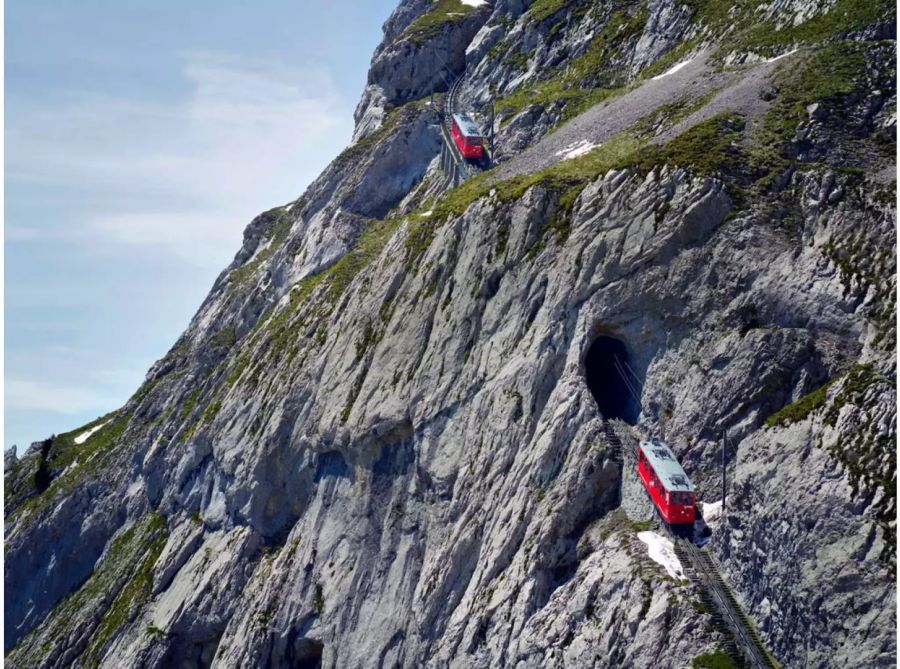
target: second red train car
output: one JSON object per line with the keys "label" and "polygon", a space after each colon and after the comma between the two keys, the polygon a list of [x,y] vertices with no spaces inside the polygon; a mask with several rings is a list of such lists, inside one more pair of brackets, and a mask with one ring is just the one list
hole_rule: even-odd
{"label": "second red train car", "polygon": [[484,142],[483,137],[472,119],[467,114],[452,114],[451,130],[455,141],[457,145],[464,157],[469,158],[480,159],[484,154]]}

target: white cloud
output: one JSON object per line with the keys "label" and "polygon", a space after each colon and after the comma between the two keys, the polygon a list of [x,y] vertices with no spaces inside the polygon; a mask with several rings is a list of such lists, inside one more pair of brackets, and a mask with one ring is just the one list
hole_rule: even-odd
{"label": "white cloud", "polygon": [[91,411],[103,412],[115,408],[122,398],[100,393],[93,387],[65,386],[54,383],[48,384],[21,378],[10,378],[5,382],[5,401],[7,409],[24,410],[38,410],[71,415]]}
{"label": "white cloud", "polygon": [[[48,236],[64,235],[86,243],[163,244],[194,263],[221,268],[238,246],[241,230],[258,211],[296,197],[349,139],[353,123],[328,72],[313,66],[291,68],[284,65],[206,53],[184,53],[182,75],[188,89],[184,97],[175,101],[122,99],[85,92],[69,93],[55,104],[28,102],[34,113],[15,115],[23,121],[8,128],[7,179],[38,189],[73,189],[91,203],[69,213],[78,221],[40,231]],[[32,227],[18,239],[35,234]]]}

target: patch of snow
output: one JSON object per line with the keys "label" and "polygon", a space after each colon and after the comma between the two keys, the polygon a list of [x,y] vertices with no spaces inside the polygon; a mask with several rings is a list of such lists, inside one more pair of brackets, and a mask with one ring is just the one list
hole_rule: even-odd
{"label": "patch of snow", "polygon": [[85,443],[93,434],[97,432],[109,423],[111,421],[106,421],[82,433],[74,438],[74,443],[79,445]]}
{"label": "patch of snow", "polygon": [[294,205],[294,203],[293,203],[286,205],[284,208],[285,211],[288,212],[291,210]]}
{"label": "patch of snow", "polygon": [[461,0],[463,4],[473,7],[478,7],[483,6],[487,4],[487,0]]}
{"label": "patch of snow", "polygon": [[429,217],[433,214],[433,210],[427,210],[429,211],[422,212],[421,216],[425,217]]}
{"label": "patch of snow", "polygon": [[722,501],[721,500],[711,503],[701,502],[701,511],[703,518],[708,524],[720,518],[722,514]]}
{"label": "patch of snow", "polygon": [[142,478],[138,478],[131,484],[126,492],[126,497],[130,498],[136,496],[136,494],[142,490],[144,486]]}
{"label": "patch of snow", "polygon": [[556,153],[557,156],[563,156],[563,160],[572,159],[587,153],[600,145],[592,143],[588,140],[580,140],[564,148]]}
{"label": "patch of snow", "polygon": [[671,577],[682,581],[686,578],[680,561],[674,551],[674,545],[672,541],[654,532],[648,531],[638,532],[638,538],[648,546],[648,554],[651,559],[663,566]]}
{"label": "patch of snow", "polygon": [[678,63],[665,72],[659,75],[652,77],[652,80],[659,80],[672,74],[678,71],[690,63],[694,59],[690,59]]}
{"label": "patch of snow", "polygon": [[780,59],[793,54],[797,52],[799,50],[795,48],[795,49],[792,50],[788,52],[772,58],[766,60],[765,62],[768,63],[774,62]]}

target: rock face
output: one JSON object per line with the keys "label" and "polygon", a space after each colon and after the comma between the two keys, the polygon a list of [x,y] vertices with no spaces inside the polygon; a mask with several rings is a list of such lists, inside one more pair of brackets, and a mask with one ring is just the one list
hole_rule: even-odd
{"label": "rock face", "polygon": [[[871,667],[895,665],[896,466],[894,157],[896,95],[893,42],[882,40],[893,10],[886,4],[832,16],[826,3],[776,3],[764,13],[740,2],[727,18],[705,3],[496,2],[485,6],[414,0],[402,3],[387,23],[357,115],[356,141],[293,204],[260,214],[186,331],[124,407],[77,430],[45,440],[6,467],[6,661],[12,667],[684,667],[727,643],[691,582],[671,579],[635,535],[651,521],[637,482],[604,438],[603,419],[624,419],[669,441],[707,501],[719,499],[723,431],[730,495],[709,547],[769,647],[785,667]],[[508,164],[449,190],[438,167],[439,116],[424,98],[447,89],[435,62],[464,77],[461,103],[471,109],[497,95],[497,156]],[[625,375],[607,361],[624,350]],[[572,153],[577,138],[598,148]],[[74,437],[102,423],[82,444]]]}
{"label": "rock face", "polygon": [[4,469],[9,470],[14,467],[18,463],[18,459],[16,451],[17,449],[16,445],[14,445],[4,451]]}

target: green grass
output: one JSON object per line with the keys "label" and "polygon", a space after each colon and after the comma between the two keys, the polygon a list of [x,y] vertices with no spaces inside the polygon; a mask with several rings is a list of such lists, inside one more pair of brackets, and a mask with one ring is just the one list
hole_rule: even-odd
{"label": "green grass", "polygon": [[785,152],[799,124],[808,118],[807,106],[815,102],[824,102],[854,93],[861,84],[865,73],[865,46],[858,43],[839,42],[815,49],[805,58],[794,61],[791,65],[783,67],[778,73],[779,95],[764,118],[761,130],[752,139],[751,162],[765,173],[760,182],[763,187],[772,182],[772,175],[779,173],[790,163]]}
{"label": "green grass", "polygon": [[744,127],[742,119],[738,115],[725,113],[715,116],[695,126],[663,146],[649,144],[630,131],[618,134],[600,146],[577,158],[558,162],[543,170],[527,175],[519,176],[500,182],[492,183],[493,171],[481,173],[450,192],[433,207],[433,219],[441,220],[460,215],[475,201],[493,191],[501,202],[513,201],[521,198],[528,189],[540,185],[559,194],[558,206],[564,212],[571,209],[581,192],[592,181],[613,169],[629,168],[643,175],[664,164],[675,165],[687,168],[699,175],[714,175],[739,165],[742,159],[739,143]]}
{"label": "green grass", "polygon": [[878,383],[882,383],[893,386],[895,382],[880,375],[871,364],[856,364],[847,372],[843,385],[830,406],[824,417],[826,423],[832,427],[836,425],[841,410],[847,403],[864,406],[863,402],[865,394],[870,387]]}
{"label": "green grass", "polygon": [[315,609],[317,614],[321,615],[324,611],[325,602],[324,599],[323,590],[321,584],[317,583],[315,587]]}
{"label": "green grass", "polygon": [[336,263],[319,275],[318,283],[326,285],[325,295],[328,302],[334,304],[343,294],[358,274],[380,255],[383,249],[402,221],[402,219],[387,219],[385,220],[374,220],[363,232],[353,247]]}
{"label": "green grass", "polygon": [[757,10],[759,3],[752,0],[741,0],[731,3],[726,3],[719,0],[684,0],[694,11],[693,23],[704,25],[712,35],[719,38],[718,59],[732,52],[746,53],[751,52],[767,57],[776,55],[793,46],[816,44],[871,25],[880,20],[893,21],[896,14],[895,4],[886,0],[837,0],[836,5],[826,13],[814,17],[796,26],[789,24],[778,30],[773,20],[762,20],[762,16]]}
{"label": "green grass", "polygon": [[[73,593],[57,604],[41,625],[24,638],[5,656],[8,662],[17,666],[38,666],[56,649],[70,646],[75,638],[90,632],[87,646],[80,656],[78,665],[84,667],[97,667],[102,657],[103,649],[118,629],[133,619],[149,597],[152,587],[153,568],[168,538],[166,518],[154,512],[121,532],[110,542],[102,559],[86,582]],[[88,625],[97,620],[93,629],[75,628],[74,623],[86,620]]]}
{"label": "green grass", "polygon": [[712,653],[705,653],[697,656],[692,660],[691,669],[740,669],[729,654],[723,651],[717,651]]}
{"label": "green grass", "polygon": [[[45,490],[37,494],[32,482],[27,498],[20,496],[15,500],[19,505],[7,511],[7,519],[24,520],[48,508],[62,495],[78,486],[83,481],[101,473],[111,453],[119,443],[131,419],[131,414],[119,414],[112,412],[87,425],[93,426],[102,421],[109,420],[109,424],[96,432],[82,444],[74,444],[74,437],[83,432],[83,427],[54,438],[46,465],[49,470],[56,473]],[[78,465],[62,472],[77,459]]]}
{"label": "green grass", "polygon": [[714,90],[701,97],[683,96],[669,103],[662,105],[639,120],[633,128],[635,134],[649,139],[672,127],[706,105],[714,98],[718,91]]}
{"label": "green grass", "polygon": [[[896,517],[896,447],[892,437],[882,435],[867,395],[874,386],[884,390],[895,387],[895,380],[881,375],[872,364],[857,364],[825,386],[772,416],[767,423],[771,425],[787,420],[800,419],[815,409],[824,408],[823,420],[828,426],[835,427],[844,407],[853,406],[856,413],[854,427],[828,446],[828,454],[847,469],[850,486],[855,494],[862,493],[873,496],[879,488],[883,493],[875,508],[875,514],[884,531],[885,546],[880,558],[891,564],[896,560],[896,534],[891,525]],[[828,386],[839,386],[838,392],[829,400],[825,391]]]}
{"label": "green grass", "polygon": [[827,400],[827,391],[834,381],[833,380],[826,383],[816,390],[804,396],[795,402],[782,408],[766,420],[766,425],[769,427],[782,426],[801,421],[814,411],[824,406]]}
{"label": "green grass", "polygon": [[528,11],[532,19],[536,22],[541,22],[570,6],[579,4],[579,0],[536,0],[529,6]]}
{"label": "green grass", "polygon": [[201,417],[201,423],[206,424],[211,423],[219,413],[222,407],[222,399],[214,399],[205,409]]}
{"label": "green grass", "polygon": [[[645,173],[665,163],[684,166],[702,175],[714,174],[730,166],[740,158],[737,142],[744,127],[740,117],[726,114],[714,117],[692,128],[663,147],[648,144],[632,132],[621,133],[584,155],[572,160],[561,161],[542,171],[494,183],[495,170],[480,173],[449,192],[438,202],[425,204],[433,211],[429,218],[414,212],[405,217],[372,221],[351,250],[329,269],[301,281],[292,291],[289,304],[279,312],[261,320],[267,332],[272,333],[274,351],[284,350],[290,343],[291,323],[299,308],[314,296],[320,296],[325,304],[333,306],[358,274],[379,256],[387,243],[403,221],[407,221],[408,231],[404,244],[406,268],[413,269],[428,249],[440,224],[450,218],[462,215],[472,203],[494,191],[501,203],[518,200],[532,187],[539,185],[557,193],[556,213],[547,223],[545,231],[553,234],[559,243],[567,237],[570,212],[582,190],[592,181],[612,169],[628,168]],[[689,103],[682,101],[663,113],[676,116],[690,108]]]}
{"label": "green grass", "polygon": [[460,0],[436,0],[428,11],[413,21],[399,37],[397,41],[406,40],[419,44],[427,42],[441,33],[445,26],[462,21],[466,15],[475,10],[473,6],[465,4]]}
{"label": "green grass", "polygon": [[358,161],[388,137],[398,126],[401,120],[407,112],[405,105],[389,111],[378,128],[348,147],[335,159],[334,163],[339,166],[344,166],[352,162]]}
{"label": "green grass", "polygon": [[132,620],[149,598],[153,587],[153,569],[168,539],[166,519],[160,514],[154,513],[146,527],[144,540],[149,539],[137,569],[113,601],[91,638],[89,645],[80,658],[80,665],[87,667],[98,667],[103,656],[102,652],[107,643],[121,627]]}
{"label": "green grass", "polygon": [[[269,355],[281,355],[287,352],[293,356],[298,352],[298,327],[306,325],[312,320],[318,320],[322,324],[354,279],[379,256],[389,240],[403,222],[403,218],[373,219],[359,237],[353,247],[333,265],[320,273],[304,278],[292,289],[287,304],[280,309],[275,308],[259,320],[253,334],[267,336],[270,342]],[[239,359],[229,377],[235,383],[250,361]],[[307,308],[304,315],[300,311],[314,302],[318,305],[315,309]]]}
{"label": "green grass", "polygon": [[210,342],[214,348],[229,350],[237,341],[235,326],[228,326],[218,331],[210,338]]}
{"label": "green grass", "polygon": [[848,373],[840,391],[825,414],[825,422],[835,426],[842,408],[848,404],[857,407],[861,416],[860,426],[829,448],[829,454],[844,465],[848,472],[850,485],[854,492],[874,496],[879,489],[884,493],[875,507],[876,516],[884,532],[884,548],[880,556],[883,561],[896,566],[896,533],[895,529],[897,488],[896,477],[896,443],[892,436],[882,434],[873,414],[873,407],[868,404],[866,396],[872,386],[895,387],[895,380],[882,376],[870,365],[855,365]]}
{"label": "green grass", "polygon": [[[561,123],[605,100],[625,91],[626,75],[622,70],[608,66],[613,58],[625,45],[639,36],[646,22],[648,15],[644,4],[633,17],[626,8],[613,13],[602,30],[594,38],[585,53],[569,62],[564,70],[553,68],[548,71],[549,77],[524,86],[496,102],[496,110],[511,118],[526,108],[535,105],[541,105],[547,108],[559,104],[562,108]],[[533,16],[543,16],[548,10],[555,14],[554,3],[534,4],[530,10]]]}
{"label": "green grass", "polygon": [[[282,247],[288,236],[294,219],[284,207],[276,207],[265,212],[257,218],[265,222],[265,238],[269,240],[267,245],[249,261],[240,267],[232,271],[229,277],[229,288],[233,290],[246,284],[251,276],[268,260]],[[297,204],[292,210],[298,209]],[[214,340],[214,344],[220,343]]]}
{"label": "green grass", "polygon": [[85,444],[75,444],[75,437],[101,424],[110,421],[116,413],[111,412],[73,430],[50,437],[46,456],[42,451],[35,457],[24,458],[4,472],[3,483],[6,502],[5,511],[9,517],[29,498],[39,492],[41,487],[51,483],[53,478],[57,476],[77,459],[79,455],[91,449],[92,445],[103,438],[99,433],[104,432],[107,428],[95,432]]}
{"label": "green grass", "polygon": [[740,145],[744,128],[744,122],[740,115],[726,112],[712,117],[694,126],[662,146],[648,145],[641,150],[632,164],[633,168],[643,174],[647,174],[653,169],[664,164],[675,165],[691,169],[695,174],[706,176],[716,175],[723,171],[731,171],[737,169],[744,161],[744,155]]}
{"label": "green grass", "polygon": [[[686,57],[704,41],[701,37],[682,42],[656,62],[642,71],[637,82],[630,84],[624,73],[610,68],[608,64],[642,31],[648,15],[643,5],[633,17],[626,8],[615,12],[584,54],[571,62],[565,71],[548,70],[549,77],[528,84],[497,101],[497,111],[508,113],[507,121],[527,107],[540,104],[547,108],[559,104],[563,109],[560,124],[594,105],[627,91],[630,87],[662,72]],[[797,26],[789,25],[777,31],[772,21],[763,21],[757,11],[758,3],[751,0],[741,0],[736,3],[725,3],[718,0],[685,0],[694,11],[693,23],[705,26],[709,35],[718,38],[717,58],[721,59],[730,52],[753,52],[765,57],[777,55],[794,46],[818,44],[870,25],[882,19],[890,21],[897,14],[894,5],[884,0],[839,0],[834,8]],[[528,9],[534,20],[540,22],[577,3],[564,0],[538,0]],[[831,69],[846,66],[837,58],[827,62]]]}
{"label": "green grass", "polygon": [[195,410],[202,392],[202,388],[196,386],[186,397],[181,407],[180,416],[182,420],[187,420],[192,416]]}
{"label": "green grass", "polygon": [[504,58],[502,62],[517,70],[522,71],[527,70],[529,57],[526,53],[519,51]]}

